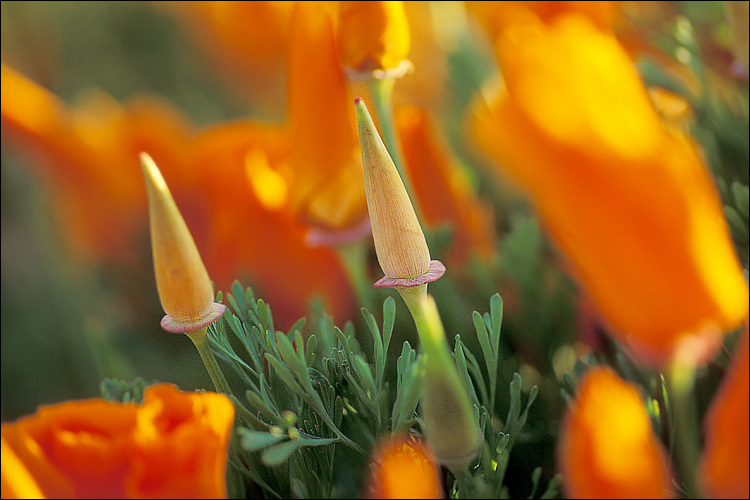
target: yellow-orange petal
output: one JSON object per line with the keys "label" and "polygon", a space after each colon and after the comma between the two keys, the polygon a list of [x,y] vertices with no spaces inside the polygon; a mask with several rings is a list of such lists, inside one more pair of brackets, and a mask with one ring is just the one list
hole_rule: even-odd
{"label": "yellow-orange petal", "polygon": [[364,175],[364,183],[374,242],[379,263],[384,273],[390,278],[414,278],[422,275],[428,271],[430,264],[430,256],[424,235],[409,197],[402,180],[375,126],[363,100],[358,97],[355,101]]}
{"label": "yellow-orange petal", "polygon": [[721,332],[739,326],[748,315],[748,288],[732,244],[716,189],[694,141],[661,122],[629,57],[612,36],[601,32],[583,18],[565,15],[550,26],[528,24],[506,32],[497,43],[506,86],[492,108],[476,118],[473,129],[480,143],[527,192],[554,241],[569,260],[574,274],[591,296],[614,334],[646,362],[664,363],[686,344],[692,344],[696,363],[709,359],[720,343]]}
{"label": "yellow-orange petal", "polygon": [[700,480],[705,493],[714,498],[748,498],[750,491],[750,415],[748,399],[750,391],[750,340],[747,327],[738,346],[730,369],[711,405],[704,422],[705,443],[700,470]]}
{"label": "yellow-orange petal", "polygon": [[443,498],[443,494],[439,469],[437,461],[429,448],[426,444],[409,435],[384,438],[376,447],[370,462],[370,472],[365,493],[365,498],[378,499],[434,499]]}
{"label": "yellow-orange petal", "polygon": [[654,435],[646,409],[636,387],[623,381],[608,367],[596,367],[589,370],[582,379],[573,405],[565,415],[558,445],[559,464],[567,497],[575,498],[669,498],[673,496],[667,456],[662,445]]}
{"label": "yellow-orange petal", "polygon": [[157,287],[161,303],[169,321],[162,321],[162,326],[169,331],[182,332],[198,330],[214,320],[223,313],[223,307],[214,307],[213,290],[208,274],[188,229],[157,166],[145,152],[140,155],[142,170],[148,194],[152,248]]}
{"label": "yellow-orange petal", "polygon": [[172,384],[159,384],[148,388],[144,394],[143,406],[139,408],[136,425],[133,431],[133,459],[126,485],[129,496],[143,498],[226,498],[227,493],[226,486],[227,449],[234,416],[234,408],[230,400],[224,395],[211,392],[188,393],[180,391]]}
{"label": "yellow-orange petal", "polygon": [[341,1],[339,5],[338,28],[337,39],[343,65],[357,72],[371,72],[377,70],[395,69],[405,60],[409,52],[411,40],[407,18],[402,1]]}

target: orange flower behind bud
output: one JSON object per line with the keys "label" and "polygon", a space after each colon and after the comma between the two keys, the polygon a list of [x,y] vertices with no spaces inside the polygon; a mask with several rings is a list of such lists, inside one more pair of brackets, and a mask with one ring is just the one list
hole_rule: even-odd
{"label": "orange flower behind bud", "polygon": [[400,437],[386,439],[378,445],[372,459],[370,476],[365,497],[374,499],[378,498],[387,499],[434,499],[443,498],[441,483],[437,461],[427,446],[423,443],[411,437]]}
{"label": "orange flower behind bud", "polygon": [[406,60],[411,45],[409,26],[402,1],[342,1],[339,5],[338,36],[339,49],[343,65],[357,73],[371,73],[377,71],[397,70]]}
{"label": "orange flower behind bud", "polygon": [[565,417],[558,449],[559,461],[567,496],[571,498],[668,498],[673,496],[667,455],[652,430],[648,415],[637,389],[632,385],[623,381],[610,368],[598,367],[589,370],[582,379],[575,401]]}
{"label": "orange flower behind bud", "polygon": [[162,328],[172,332],[189,332],[198,330],[213,322],[223,313],[225,306],[213,302],[213,290],[208,274],[188,229],[157,166],[146,153],[142,153],[140,159],[148,195],[152,248],[157,287],[162,306],[167,314],[162,321]]}

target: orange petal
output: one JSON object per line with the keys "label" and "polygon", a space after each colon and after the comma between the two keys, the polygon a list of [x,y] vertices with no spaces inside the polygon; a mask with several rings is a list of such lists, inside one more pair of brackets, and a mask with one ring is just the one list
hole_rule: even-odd
{"label": "orange petal", "polygon": [[748,400],[750,389],[750,340],[747,327],[737,348],[733,363],[711,405],[704,422],[705,444],[700,471],[701,482],[706,493],[713,498],[747,498],[750,493],[749,481],[750,459],[750,414]]}

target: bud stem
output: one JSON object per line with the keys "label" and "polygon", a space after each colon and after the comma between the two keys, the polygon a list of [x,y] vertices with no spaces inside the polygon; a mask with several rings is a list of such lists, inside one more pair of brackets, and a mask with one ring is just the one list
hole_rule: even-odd
{"label": "bud stem", "polygon": [[232,392],[227,381],[222,372],[208,343],[207,327],[191,332],[186,332],[196,347],[207,370],[216,390],[227,395],[232,395]]}
{"label": "bud stem", "polygon": [[697,412],[695,399],[693,395],[695,384],[695,369],[678,359],[672,362],[668,375],[668,380],[672,389],[672,411],[674,415],[674,462],[677,469],[678,476],[684,487],[687,497],[702,498],[696,480],[696,473],[700,456],[700,451],[697,439],[701,435],[699,423],[696,419]]}

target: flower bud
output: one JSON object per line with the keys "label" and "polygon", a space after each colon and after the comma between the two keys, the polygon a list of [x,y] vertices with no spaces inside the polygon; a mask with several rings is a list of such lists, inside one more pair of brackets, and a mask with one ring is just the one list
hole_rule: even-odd
{"label": "flower bud", "polygon": [[140,159],[149,201],[150,226],[154,267],[159,298],[166,315],[160,323],[165,330],[175,333],[191,332],[199,330],[216,320],[225,311],[225,306],[214,302],[213,290],[208,274],[188,229],[157,166],[148,154],[141,152]]}
{"label": "flower bud", "polygon": [[445,267],[438,261],[431,261],[429,252],[424,235],[402,180],[375,126],[363,100],[356,97],[355,102],[362,158],[366,196],[375,247],[379,263],[385,274],[385,278],[377,282],[374,286],[415,286],[436,280],[444,273]]}

